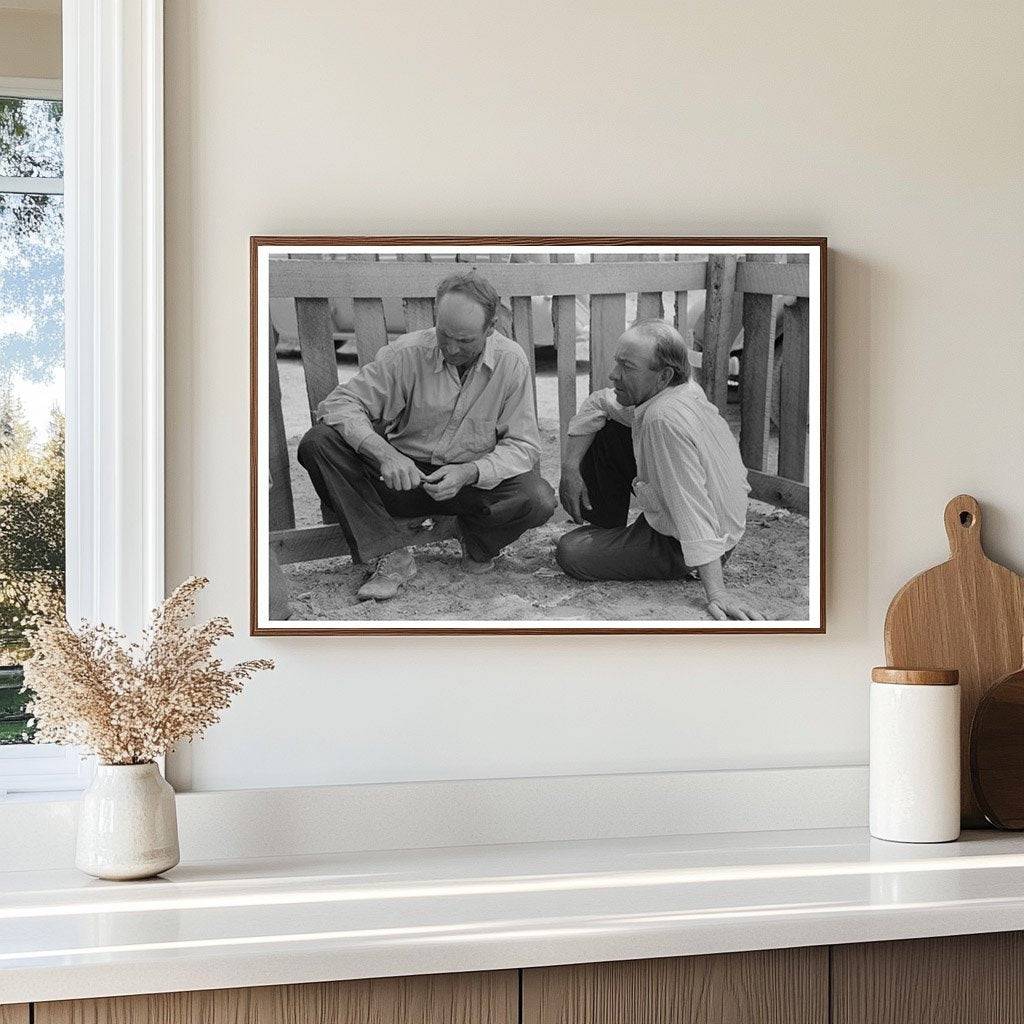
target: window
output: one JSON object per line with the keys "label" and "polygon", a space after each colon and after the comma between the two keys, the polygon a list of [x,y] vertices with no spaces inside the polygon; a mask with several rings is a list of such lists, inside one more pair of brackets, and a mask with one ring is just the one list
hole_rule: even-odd
{"label": "window", "polygon": [[82,777],[77,753],[46,745],[30,746],[32,724],[25,707],[20,664],[30,652],[24,630],[25,619],[36,612],[63,608],[65,575],[64,378],[64,255],[63,110],[52,84],[9,89],[0,80],[0,798],[10,792],[79,788]]}
{"label": "window", "polygon": [[[1,137],[0,197],[6,215],[0,235],[0,313],[8,332],[0,331],[0,365],[25,408],[32,397],[33,415],[45,432],[33,441],[36,454],[44,448],[52,396],[66,395],[66,461],[63,479],[55,472],[47,509],[59,523],[57,488],[66,490],[65,541],[38,545],[32,572],[52,571],[56,558],[46,561],[62,543],[68,558],[61,573],[69,618],[101,622],[137,637],[149,612],[163,596],[163,81],[161,0],[124,4],[62,0],[63,81],[0,79],[0,97],[15,100],[16,113],[31,124],[10,120]],[[0,745],[0,799],[24,799],[83,787],[92,769],[74,750],[18,742]],[[51,283],[18,308],[11,282],[31,272]],[[21,739],[26,723],[8,685],[3,691],[5,725]],[[48,234],[33,231],[45,212]],[[64,330],[47,333],[59,312]],[[37,333],[26,338],[30,315]],[[18,640],[12,624],[6,643]],[[47,257],[44,242],[55,242]]]}

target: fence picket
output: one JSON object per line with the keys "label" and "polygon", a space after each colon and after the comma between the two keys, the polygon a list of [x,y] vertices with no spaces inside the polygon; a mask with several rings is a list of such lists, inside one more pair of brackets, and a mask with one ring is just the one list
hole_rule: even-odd
{"label": "fence picket", "polygon": [[297,298],[296,304],[297,332],[309,406],[311,423],[315,421],[316,406],[338,385],[337,363],[333,337],[333,327],[328,298]]}
{"label": "fence picket", "polygon": [[372,298],[354,298],[353,302],[357,355],[360,367],[373,360],[381,348],[387,344],[387,333],[382,299]]}
{"label": "fence picket", "polygon": [[732,311],[736,275],[737,259],[735,255],[711,255],[708,260],[706,275],[706,299],[701,374],[701,383],[708,398],[725,414],[728,394],[728,376],[730,349],[733,338]]}
{"label": "fence picket", "polygon": [[784,309],[781,378],[780,382],[779,475],[797,481],[805,481],[809,405],[809,299],[800,298]]}
{"label": "fence picket", "polygon": [[577,398],[576,385],[576,297],[571,295],[552,296],[552,314],[557,364],[557,392],[561,444],[563,451],[569,421],[575,415]]}
{"label": "fence picket", "polygon": [[[625,330],[625,293],[590,294],[590,388],[591,392],[608,386],[608,375],[611,369],[614,346]],[[626,258],[617,254],[601,254],[591,256],[592,262],[620,262]]]}
{"label": "fence picket", "polygon": [[[662,292],[639,292],[637,298],[637,319],[664,318],[664,306]],[[635,258],[641,262],[660,262],[660,256],[656,254],[640,254]]]}
{"label": "fence picket", "polygon": [[[383,302],[380,297],[353,296],[354,326],[358,363],[360,367],[373,360],[380,349],[386,345],[388,340]],[[379,262],[379,255],[371,253],[363,253],[349,257],[352,261],[361,263]]]}
{"label": "fence picket", "polygon": [[[296,300],[297,332],[309,407],[311,423],[315,422],[316,409],[320,402],[330,394],[338,384],[337,359],[333,338],[333,323],[328,299],[300,298]],[[325,523],[336,521],[336,515],[328,504],[321,502],[322,519]]]}
{"label": "fence picket", "polygon": [[674,293],[676,306],[674,320],[674,325],[687,344],[690,342],[687,312],[688,298],[688,291],[678,291]]}
{"label": "fence picket", "polygon": [[[533,384],[535,412],[537,403],[536,388],[536,359],[533,323],[533,301],[530,295],[511,297],[511,314],[513,337],[526,354]],[[523,254],[512,254],[511,263],[528,262],[530,257]]]}
{"label": "fence picket", "polygon": [[271,324],[268,360],[268,434],[270,486],[268,500],[269,530],[293,529],[295,525],[294,506],[291,484],[289,456],[284,421],[277,357],[278,333]]}
{"label": "fence picket", "polygon": [[[772,314],[773,300],[771,295],[747,293],[743,295],[742,317],[743,323],[743,347],[740,363],[740,391],[741,409],[740,448],[743,461],[748,468],[763,472],[770,427],[771,405],[771,386],[774,357],[774,323]],[[747,257],[748,262],[775,262],[775,256],[768,254],[752,254]]]}
{"label": "fence picket", "polygon": [[772,296],[748,293],[743,296],[743,321],[744,341],[740,364],[740,389],[741,411],[740,448],[744,464],[749,468],[761,471],[765,470],[765,457],[770,428],[772,375],[774,358],[774,324],[772,316]]}
{"label": "fence picket", "polygon": [[[435,315],[434,306],[434,300],[429,298],[403,298],[403,305],[407,332],[429,329],[434,326]],[[429,262],[429,256],[425,253],[398,254],[398,262]]]}
{"label": "fence picket", "polygon": [[520,345],[527,357],[533,390],[533,396],[535,412],[537,408],[536,379],[536,361],[533,330],[533,317],[532,300],[530,296],[515,296],[511,298],[512,314],[512,325],[514,340]]}
{"label": "fence picket", "polygon": [[[553,341],[556,353],[558,410],[560,431],[560,453],[564,452],[568,423],[577,411],[576,372],[576,295],[552,295],[551,311],[553,331]],[[565,252],[556,252],[551,255],[551,263],[575,263],[574,254]]]}

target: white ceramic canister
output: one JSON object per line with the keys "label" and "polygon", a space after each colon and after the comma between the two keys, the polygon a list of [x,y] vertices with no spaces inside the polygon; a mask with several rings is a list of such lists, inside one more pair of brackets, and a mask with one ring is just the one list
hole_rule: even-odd
{"label": "white ceramic canister", "polygon": [[961,694],[956,670],[876,668],[872,672],[870,703],[870,834],[877,839],[910,843],[935,843],[956,840],[960,833],[960,734]]}
{"label": "white ceramic canister", "polygon": [[75,865],[84,872],[102,879],[123,880],[151,877],[176,865],[179,860],[179,852],[174,789],[164,780],[155,762],[134,765],[97,765],[93,782],[81,797]]}

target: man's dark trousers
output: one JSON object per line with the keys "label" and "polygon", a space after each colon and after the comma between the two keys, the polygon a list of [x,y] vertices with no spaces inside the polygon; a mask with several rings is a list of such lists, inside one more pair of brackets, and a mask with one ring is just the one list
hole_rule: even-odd
{"label": "man's dark trousers", "polygon": [[583,517],[591,524],[571,531],[560,538],[556,550],[556,561],[567,575],[584,580],[670,580],[695,578],[695,571],[686,564],[679,541],[655,531],[641,514],[631,526],[627,526],[632,487],[637,471],[630,428],[610,419],[595,435],[581,463],[581,473],[590,499],[591,509],[582,511]]}
{"label": "man's dark trousers", "polygon": [[[475,561],[486,561],[528,530],[546,523],[557,507],[553,490],[536,469],[506,480],[489,490],[468,485],[448,501],[435,501],[420,486],[410,491],[391,490],[380,478],[378,467],[358,454],[332,425],[317,424],[303,437],[298,449],[298,460],[308,472],[321,502],[335,511],[350,546],[354,562],[366,562],[408,544],[408,536],[396,525],[395,518],[448,515],[457,516],[467,555]],[[440,467],[419,461],[415,463],[424,474],[431,474]]]}

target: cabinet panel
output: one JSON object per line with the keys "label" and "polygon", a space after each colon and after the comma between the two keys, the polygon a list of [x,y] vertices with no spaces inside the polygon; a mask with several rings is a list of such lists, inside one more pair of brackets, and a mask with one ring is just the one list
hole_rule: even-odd
{"label": "cabinet panel", "polygon": [[828,1019],[828,955],[826,947],[816,947],[532,969],[523,972],[523,1024],[752,1024],[824,1024]]}
{"label": "cabinet panel", "polygon": [[516,1024],[518,1017],[518,980],[516,971],[474,973],[175,993],[36,1004],[34,1024]]}
{"label": "cabinet panel", "polygon": [[0,1005],[0,1024],[29,1024],[29,1009],[27,1004],[8,1004],[4,1005]]}
{"label": "cabinet panel", "polygon": [[832,951],[832,999],[834,1024],[1024,1024],[1024,935],[1020,933],[987,934],[833,946]]}

